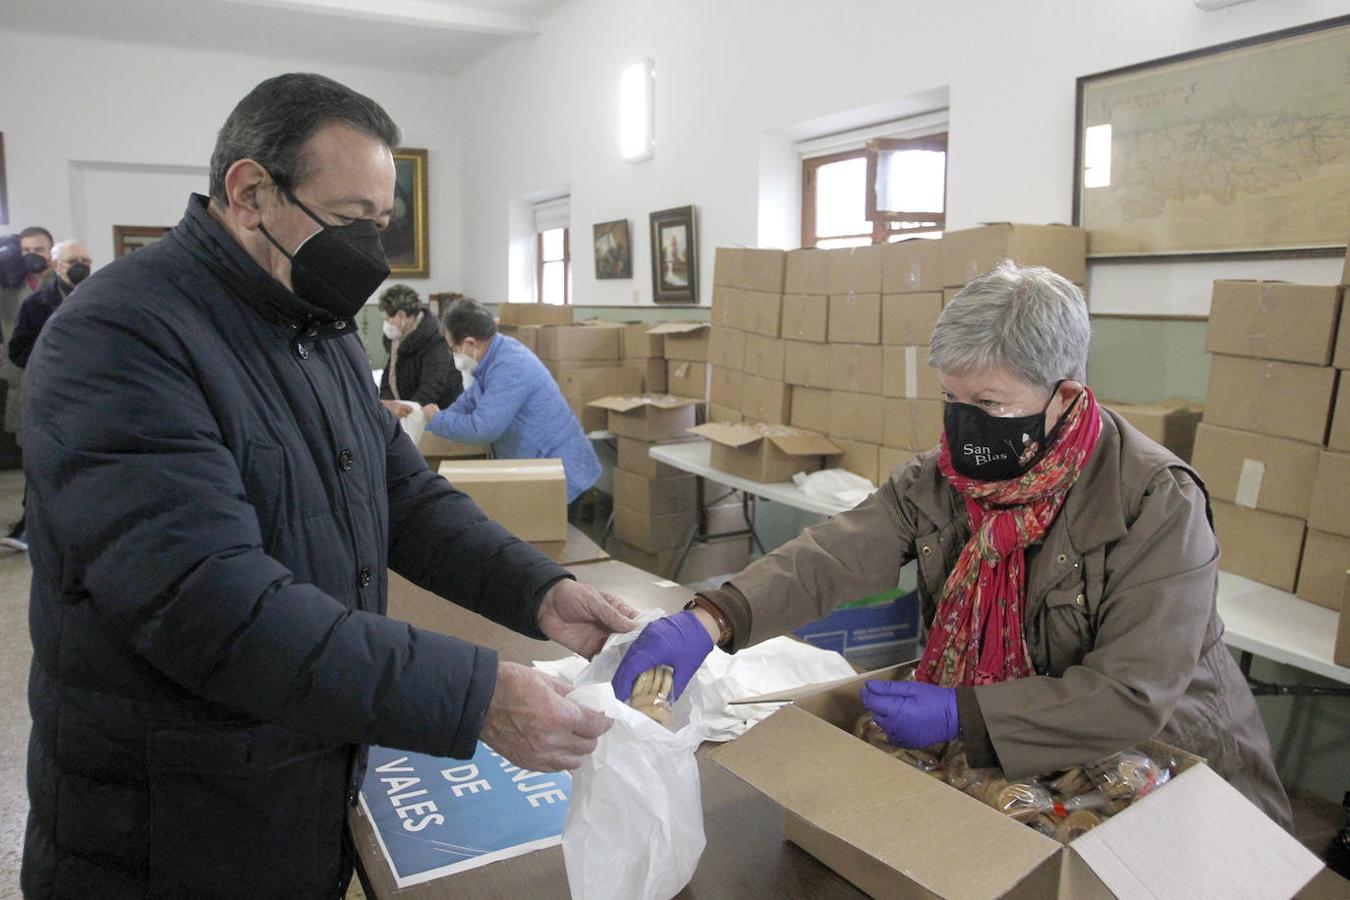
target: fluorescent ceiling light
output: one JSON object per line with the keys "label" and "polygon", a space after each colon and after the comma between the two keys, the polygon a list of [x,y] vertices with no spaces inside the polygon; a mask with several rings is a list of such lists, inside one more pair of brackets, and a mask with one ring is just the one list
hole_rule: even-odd
{"label": "fluorescent ceiling light", "polygon": [[636,162],[649,159],[654,155],[654,67],[652,59],[642,59],[624,68],[621,75],[619,112],[620,128],[620,151],[623,161]]}

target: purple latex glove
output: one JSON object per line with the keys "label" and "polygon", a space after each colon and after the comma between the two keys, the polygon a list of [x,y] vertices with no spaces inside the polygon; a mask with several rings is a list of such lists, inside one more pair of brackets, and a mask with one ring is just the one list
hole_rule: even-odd
{"label": "purple latex glove", "polygon": [[927,747],[955,739],[959,731],[958,709],[955,689],[919,682],[868,680],[860,692],[862,701],[893,745],[911,749]]}
{"label": "purple latex glove", "polygon": [[673,669],[673,701],[678,698],[713,647],[713,641],[707,630],[690,609],[675,615],[656,620],[647,625],[628,649],[612,679],[615,695],[621,702],[626,702],[631,695],[633,684],[640,674],[659,665],[667,665]]}

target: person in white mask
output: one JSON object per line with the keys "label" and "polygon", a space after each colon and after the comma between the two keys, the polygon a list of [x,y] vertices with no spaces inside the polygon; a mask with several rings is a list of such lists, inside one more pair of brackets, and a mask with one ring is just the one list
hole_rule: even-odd
{"label": "person in white mask", "polygon": [[463,383],[440,332],[436,318],[427,311],[416,291],[405,284],[394,284],[381,294],[378,304],[383,317],[382,328],[384,345],[389,354],[389,359],[381,377],[380,396],[384,405],[400,418],[409,414],[413,408],[399,401],[407,401],[417,405],[449,406],[463,392]]}

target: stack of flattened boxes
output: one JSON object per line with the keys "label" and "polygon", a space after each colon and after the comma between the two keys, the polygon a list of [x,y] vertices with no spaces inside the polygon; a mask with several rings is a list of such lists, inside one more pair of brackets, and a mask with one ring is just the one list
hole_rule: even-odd
{"label": "stack of flattened boxes", "polygon": [[787,424],[790,408],[790,390],[784,379],[784,345],[781,335],[785,254],[781,250],[745,248],[719,248],[716,253],[709,353],[711,375],[709,421],[734,423],[744,421]]}
{"label": "stack of flattened boxes", "polygon": [[616,323],[591,322],[582,324],[547,326],[540,328],[537,339],[537,353],[557,382],[562,393],[586,432],[606,429],[606,411],[587,406],[590,401],[611,395],[640,393],[642,380],[637,372],[624,366],[622,359],[626,326]]}
{"label": "stack of flattened boxes", "polygon": [[1338,375],[1331,362],[1350,367],[1345,322],[1341,322],[1340,350],[1335,347],[1342,288],[1263,281],[1215,281],[1205,348],[1213,354],[1205,417],[1196,434],[1193,463],[1209,489],[1221,552],[1220,569],[1256,580],[1328,607],[1339,608],[1350,558],[1350,440],[1350,423],[1339,421],[1328,442]]}

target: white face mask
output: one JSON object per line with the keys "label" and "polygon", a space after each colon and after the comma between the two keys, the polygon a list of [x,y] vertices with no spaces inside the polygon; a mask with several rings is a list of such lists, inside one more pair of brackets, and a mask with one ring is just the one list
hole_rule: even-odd
{"label": "white face mask", "polygon": [[478,361],[472,357],[462,353],[454,352],[453,357],[456,368],[464,375],[470,375],[476,368]]}
{"label": "white face mask", "polygon": [[397,323],[391,320],[385,320],[382,325],[382,330],[385,337],[391,341],[399,340],[402,336],[402,332]]}

